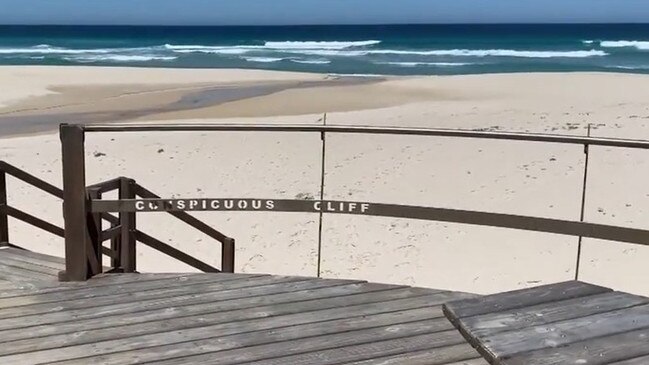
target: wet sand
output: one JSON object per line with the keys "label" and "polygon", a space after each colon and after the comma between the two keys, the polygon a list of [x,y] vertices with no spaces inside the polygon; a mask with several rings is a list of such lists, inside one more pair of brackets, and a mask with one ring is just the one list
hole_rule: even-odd
{"label": "wet sand", "polygon": [[[324,77],[324,80],[308,81],[287,81],[265,82],[225,86],[203,85],[186,85],[172,88],[152,89],[144,85],[122,85],[110,87],[93,85],[68,87],[50,87],[56,94],[43,96],[20,102],[0,110],[0,136],[12,136],[53,131],[57,129],[60,123],[102,123],[157,119],[161,117],[174,115],[179,119],[190,119],[186,112],[213,108],[231,102],[265,96],[287,90],[296,90],[325,87],[343,87],[363,85],[379,82],[384,79],[377,78],[341,77]],[[79,97],[85,94],[86,98],[94,94],[94,99],[79,102]]]}

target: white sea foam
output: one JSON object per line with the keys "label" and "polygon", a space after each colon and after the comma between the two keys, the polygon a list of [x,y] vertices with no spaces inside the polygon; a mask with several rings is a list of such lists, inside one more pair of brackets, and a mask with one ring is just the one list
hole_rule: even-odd
{"label": "white sea foam", "polygon": [[143,52],[148,52],[162,50],[160,47],[147,47],[125,48],[106,48],[84,49],[79,49],[58,47],[45,44],[42,44],[30,47],[12,48],[0,48],[0,54],[30,54],[45,55],[50,54],[55,55],[59,54],[64,55],[85,55],[83,54],[96,55],[126,52],[132,53]]}
{"label": "white sea foam", "polygon": [[165,49],[170,50],[177,53],[196,53],[219,54],[226,54],[235,55],[244,54],[253,51],[263,49],[263,46],[214,46],[192,45],[177,45],[165,44],[164,47]]}
{"label": "white sea foam", "polygon": [[14,48],[0,48],[0,54],[70,54],[99,53],[108,53],[112,50],[104,49],[70,49],[50,46],[48,45],[39,45],[34,47]]}
{"label": "white sea foam", "polygon": [[585,44],[592,44],[596,42],[593,40],[583,40],[582,43]]}
{"label": "white sea foam", "polygon": [[244,57],[245,60],[251,62],[256,62],[267,63],[278,62],[284,60],[284,58],[264,57]]}
{"label": "white sea foam", "polygon": [[296,41],[274,42],[265,42],[264,47],[270,49],[279,49],[283,50],[298,49],[344,49],[356,47],[362,47],[374,45],[381,43],[379,40],[366,40],[364,41]]}
{"label": "white sea foam", "polygon": [[618,65],[614,66],[608,66],[608,68],[620,69],[631,70],[649,70],[649,65],[628,66],[627,66]]}
{"label": "white sea foam", "polygon": [[69,61],[80,62],[99,62],[103,61],[114,62],[139,62],[154,61],[158,60],[163,61],[168,61],[172,60],[177,59],[177,57],[169,56],[145,55],[130,55],[108,54],[105,55],[89,55],[77,56],[65,57],[63,58]]}
{"label": "white sea foam", "polygon": [[621,40],[617,41],[600,41],[600,47],[611,48],[633,47],[640,50],[649,50],[649,41],[632,41]]}
{"label": "white sea foam", "polygon": [[377,64],[390,65],[398,66],[403,67],[429,66],[452,67],[465,66],[469,65],[473,65],[475,63],[464,63],[442,62],[377,62]]}
{"label": "white sea foam", "polygon": [[305,64],[328,64],[332,62],[329,60],[309,59],[291,59],[292,62],[300,63]]}
{"label": "white sea foam", "polygon": [[367,74],[357,73],[347,74],[335,73],[331,73],[327,76],[334,77],[348,77],[369,78],[383,78],[387,75],[375,74]]}
{"label": "white sea foam", "polygon": [[369,40],[367,41],[341,42],[337,41],[327,42],[311,41],[299,42],[295,41],[277,42],[267,42],[263,45],[243,45],[221,46],[195,45],[181,45],[165,44],[164,48],[179,53],[202,53],[225,54],[243,54],[255,51],[261,51],[265,50],[274,51],[291,51],[312,50],[316,51],[331,50],[339,50],[356,47],[360,47],[379,44],[380,41]]}
{"label": "white sea foam", "polygon": [[352,57],[381,54],[390,55],[408,55],[431,56],[447,56],[470,57],[506,57],[529,58],[581,58],[603,56],[609,55],[605,51],[599,50],[558,51],[526,51],[499,49],[481,50],[460,49],[444,50],[424,50],[420,51],[410,50],[396,50],[387,49],[383,50],[310,50],[290,51],[294,53],[323,56],[339,56]]}

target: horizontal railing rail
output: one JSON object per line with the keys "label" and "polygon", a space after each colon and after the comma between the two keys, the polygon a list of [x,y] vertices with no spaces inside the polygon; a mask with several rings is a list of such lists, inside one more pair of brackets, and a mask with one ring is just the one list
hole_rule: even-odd
{"label": "horizontal railing rail", "polygon": [[507,214],[442,208],[362,202],[344,201],[297,200],[277,199],[229,198],[207,199],[198,198],[194,199],[141,199],[92,201],[89,209],[94,212],[166,212],[174,214],[187,211],[254,212],[293,212],[339,214],[401,218],[477,225],[585,237],[644,245],[649,245],[649,230],[575,221]]}
{"label": "horizontal railing rail", "polygon": [[336,125],[290,124],[286,125],[276,124],[207,124],[128,124],[88,125],[83,127],[86,132],[161,132],[182,131],[186,132],[195,131],[250,132],[309,132],[355,134],[366,134],[420,136],[452,137],[541,142],[599,146],[649,149],[649,141],[645,140],[591,137],[572,135],[544,134],[519,132],[499,132],[472,130],[391,127],[361,126]]}

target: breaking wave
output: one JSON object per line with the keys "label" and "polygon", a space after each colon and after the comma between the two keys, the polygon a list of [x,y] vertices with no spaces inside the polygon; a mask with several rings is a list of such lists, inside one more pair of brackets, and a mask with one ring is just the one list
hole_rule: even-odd
{"label": "breaking wave", "polygon": [[76,62],[100,62],[104,61],[113,62],[138,62],[157,61],[155,60],[164,61],[169,61],[177,59],[177,57],[169,56],[141,55],[122,55],[108,54],[106,55],[88,55],[80,56],[64,57],[65,60]]}
{"label": "breaking wave", "polygon": [[365,41],[296,41],[274,42],[265,42],[264,48],[288,50],[293,49],[344,49],[356,47],[365,47],[379,44],[382,42],[378,40],[367,40]]}
{"label": "breaking wave", "polygon": [[314,50],[308,50],[297,52],[302,54],[326,56],[359,56],[381,54],[432,56],[448,56],[471,57],[508,57],[531,58],[576,58],[599,57],[609,55],[605,51],[599,50],[558,51],[526,51],[499,49],[483,50],[456,49],[450,50],[428,50],[424,51],[398,50],[363,50],[356,51]]}
{"label": "breaking wave", "polygon": [[321,60],[313,59],[315,60],[305,59],[307,60],[301,59],[291,59],[292,62],[306,64],[328,64],[332,62],[329,60]]}
{"label": "breaking wave", "polygon": [[245,60],[251,62],[256,62],[267,63],[278,62],[286,59],[284,58],[264,57],[244,57]]}
{"label": "breaking wave", "polygon": [[44,44],[31,47],[19,48],[0,48],[0,54],[74,54],[95,53],[93,54],[102,53],[109,53],[115,51],[110,49],[72,49],[56,47]]}
{"label": "breaking wave", "polygon": [[601,41],[599,46],[606,48],[614,48],[633,47],[640,50],[649,50],[649,41],[632,41],[621,40],[617,41]]}
{"label": "breaking wave", "polygon": [[449,67],[454,67],[463,66],[474,65],[474,63],[469,63],[437,62],[380,62],[376,64],[390,65],[404,67],[430,66]]}

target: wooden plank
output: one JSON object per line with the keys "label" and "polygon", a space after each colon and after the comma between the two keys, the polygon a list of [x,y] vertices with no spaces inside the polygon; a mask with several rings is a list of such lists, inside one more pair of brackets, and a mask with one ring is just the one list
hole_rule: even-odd
{"label": "wooden plank", "polygon": [[10,248],[5,248],[0,252],[4,253],[5,252],[15,254],[22,256],[41,260],[45,260],[53,263],[65,265],[65,259],[61,257],[54,256],[35,252],[31,251],[14,248],[8,247]]}
{"label": "wooden plank", "polygon": [[[249,365],[279,365],[283,364],[302,365],[319,364],[317,365],[347,364],[353,361],[363,360],[377,356],[391,355],[401,360],[398,364],[409,364],[418,363],[407,356],[410,351],[417,350],[422,347],[422,342],[407,337],[398,339],[337,348],[297,355],[250,362]],[[476,353],[468,344],[454,345],[426,351],[432,359],[424,364],[442,364],[459,359],[463,359]],[[456,343],[461,336],[443,332],[428,337],[430,342],[434,345],[445,344],[445,339],[450,343]],[[442,337],[437,340],[437,336]]]}
{"label": "wooden plank", "polygon": [[470,317],[462,318],[459,323],[461,331],[473,337],[480,338],[492,335],[501,332],[507,332],[529,327],[607,312],[649,303],[649,298],[618,292],[609,292],[585,297],[543,304],[534,306]]}
{"label": "wooden plank", "polygon": [[[189,294],[195,295],[206,292],[220,291],[235,288],[240,288],[309,280],[310,279],[291,277],[270,276],[266,277],[254,278],[235,281],[199,283],[192,285],[177,287],[156,289],[147,291],[119,294],[105,297],[103,296],[85,299],[65,300],[65,295],[62,295],[61,300],[55,305],[50,303],[25,305],[17,307],[4,308],[0,313],[0,318],[11,318],[37,314],[41,314],[87,308],[95,308],[99,306],[107,306],[119,303],[128,302],[136,302],[140,300],[164,298]],[[11,299],[20,299],[21,297]]]}
{"label": "wooden plank", "polygon": [[[179,341],[184,338],[189,341],[186,336],[178,337],[174,344],[138,351],[115,353],[102,357],[90,357],[82,359],[88,363],[100,363],[106,365],[123,363],[125,359],[135,362],[153,361],[157,363],[177,363],[175,357],[192,355],[191,361],[196,364],[205,363],[208,357],[211,364],[248,363],[252,361],[334,348],[438,332],[443,340],[439,341],[439,346],[463,343],[463,338],[453,329],[445,318],[441,318],[396,324],[383,315],[349,318],[335,321],[293,326],[253,332],[240,333],[228,336],[219,336],[212,332],[212,338],[205,338],[188,343]],[[44,357],[34,357],[32,352],[26,359],[33,362],[56,359],[65,356],[69,359],[74,359],[73,355],[86,356],[98,354],[97,347],[104,344],[94,344],[82,349],[74,347],[66,348],[67,354],[52,353]],[[170,335],[175,337],[176,333],[167,332],[146,340],[151,344],[167,340]],[[144,344],[139,338],[130,338],[131,342],[123,346],[139,346],[141,350]],[[0,357],[0,362],[7,363],[18,360],[17,357]],[[116,347],[123,351],[125,347]]]}
{"label": "wooden plank", "polygon": [[560,283],[541,286],[479,297],[474,299],[450,302],[445,305],[444,309],[449,319],[455,323],[457,319],[472,316],[531,306],[539,304],[576,298],[591,295],[612,291],[611,289],[575,281],[569,281]]}
{"label": "wooden plank", "polygon": [[0,250],[0,256],[9,257],[15,260],[34,264],[51,268],[57,270],[63,270],[65,267],[64,263],[57,262],[51,261],[47,255],[26,255],[21,253],[22,250],[10,248],[6,249]]}
{"label": "wooden plank", "polygon": [[[127,274],[100,274],[85,282],[53,282],[53,286],[44,286],[41,288],[35,288],[30,292],[26,294],[24,290],[6,291],[0,292],[0,297],[3,298],[40,294],[65,291],[91,287],[95,288],[104,287],[137,282],[166,280],[176,278],[199,276],[203,274],[195,274],[191,273],[187,274],[147,274],[129,273]],[[236,274],[240,276],[246,276],[241,274]]]}
{"label": "wooden plank", "polygon": [[23,269],[19,267],[12,266],[2,263],[0,265],[0,279],[13,282],[26,281],[46,281],[53,282],[57,279],[50,275],[45,274],[31,271]]}
{"label": "wooden plank", "polygon": [[626,360],[630,358],[639,357],[649,355],[649,327],[644,329],[611,336],[601,337],[579,342],[573,343],[559,349],[555,348],[548,348],[520,354],[508,359],[505,359],[496,363],[498,365],[538,365],[579,364],[598,365],[609,364],[616,361]]}
{"label": "wooden plank", "polygon": [[553,348],[598,337],[602,337],[649,327],[649,304],[583,317],[552,323],[545,325],[530,327],[515,331],[498,333],[488,337],[482,342],[480,350],[487,360],[510,357],[516,354],[546,348]]}
{"label": "wooden plank", "polygon": [[645,356],[637,357],[631,359],[612,363],[609,364],[611,365],[645,365],[649,364],[649,355]]}
{"label": "wooden plank", "polygon": [[[167,331],[192,328],[215,324],[226,323],[259,318],[263,319],[275,313],[282,314],[294,314],[300,308],[283,308],[277,305],[259,309],[245,309],[224,311],[222,306],[209,303],[200,306],[172,308],[150,312],[143,312],[125,315],[114,318],[102,318],[103,322],[96,320],[72,322],[60,325],[48,326],[40,326],[36,328],[23,328],[16,330],[3,331],[0,341],[4,344],[0,351],[0,355],[40,350],[58,347],[77,345],[125,337],[125,333],[130,337]],[[337,285],[335,281],[300,282],[303,288],[309,287],[308,284],[327,285],[320,290],[330,294],[329,288],[338,289],[330,285]]]}
{"label": "wooden plank", "polygon": [[[455,364],[461,364],[467,359],[475,358],[478,354],[469,344],[463,344],[419,350],[416,351],[411,348],[402,348],[403,351],[397,354],[388,356],[376,357],[366,360],[359,360],[347,363],[349,365],[401,365],[405,364],[412,365],[432,365],[447,364],[450,362],[463,361]],[[351,348],[342,348],[343,352]]]}
{"label": "wooden plank", "polygon": [[[250,347],[221,352],[167,360],[157,362],[161,365],[195,364],[202,363],[211,357],[211,363],[216,365],[235,364],[242,362],[248,364],[257,361],[290,354],[297,354],[334,349],[345,346],[357,346],[367,344],[365,351],[372,351],[376,353],[394,348],[412,348],[451,345],[461,343],[462,337],[455,331],[447,331],[421,334],[417,335],[415,331],[405,329],[411,336],[400,336],[396,333],[386,334],[386,327],[362,331],[355,331],[348,333],[297,340],[281,344],[273,344]],[[308,365],[318,365],[322,364],[320,360],[309,359]],[[404,330],[403,325],[390,327],[395,331]],[[289,358],[285,357],[290,362],[280,362],[280,364],[289,364],[294,365]]]}
{"label": "wooden plank", "polygon": [[446,364],[444,365],[489,365],[489,363],[483,358],[475,358],[477,359],[465,360],[463,361]]}
{"label": "wooden plank", "polygon": [[58,278],[58,274],[61,269],[52,268],[47,266],[43,266],[36,263],[23,260],[18,260],[13,257],[9,255],[6,255],[0,252],[0,265],[6,265],[4,266],[14,267],[39,273],[45,274],[54,278]]}
{"label": "wooden plank", "polygon": [[7,290],[15,290],[16,288],[16,287],[12,282],[3,280],[0,280],[0,291]]}
{"label": "wooden plank", "polygon": [[[184,306],[173,306],[161,301],[146,309],[134,308],[132,312],[107,316],[87,314],[73,322],[57,323],[49,325],[37,325],[26,328],[18,323],[14,323],[18,328],[3,331],[0,342],[7,341],[73,333],[80,331],[91,331],[102,328],[128,325],[177,317],[220,312],[219,320],[224,322],[293,314],[303,312],[342,307],[362,303],[373,303],[387,298],[396,299],[420,296],[419,292],[409,288],[394,287],[390,289],[378,284],[349,284],[339,285],[334,281],[299,282],[291,287],[278,287],[276,292],[268,292],[258,296],[260,290],[237,293],[238,298],[228,300],[229,293],[211,295],[198,301],[194,299],[189,303],[176,303]],[[376,295],[388,291],[381,296]],[[295,300],[299,295],[299,301]]]}
{"label": "wooden plank", "polygon": [[[0,298],[0,309],[32,304],[36,303],[40,304],[91,298],[96,298],[136,292],[149,292],[154,290],[175,288],[178,287],[190,287],[194,285],[216,283],[228,283],[228,285],[240,280],[251,280],[256,276],[216,275],[210,276],[198,276],[176,277],[163,280],[149,281],[121,284],[99,288],[93,287],[80,287],[72,288],[62,293],[60,291],[41,293],[30,293],[25,295],[6,298]],[[257,276],[260,278],[269,276]]]}
{"label": "wooden plank", "polygon": [[203,303],[214,306],[218,305],[218,309],[225,310],[230,305],[234,307],[229,309],[247,308],[272,303],[278,300],[280,296],[282,300],[294,300],[292,292],[303,290],[304,285],[311,285],[308,280],[287,285],[280,283],[271,285],[240,288],[231,288],[220,291],[200,293],[193,293],[177,296],[119,303],[101,307],[95,307],[14,318],[0,320],[0,330],[16,329],[26,327],[41,326],[49,324],[60,326],[64,326],[63,322],[69,322],[72,317],[77,321],[92,319],[98,319],[114,322],[118,319],[105,317],[134,313],[139,316],[144,316],[146,311]]}

